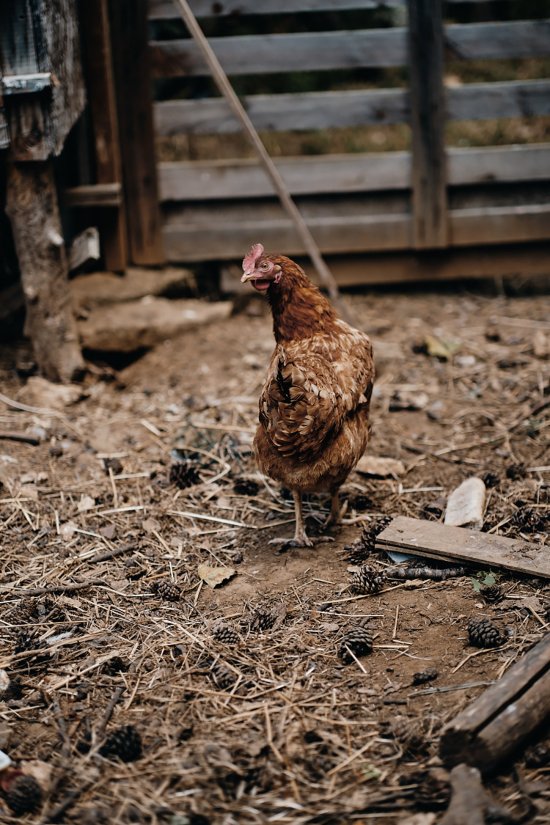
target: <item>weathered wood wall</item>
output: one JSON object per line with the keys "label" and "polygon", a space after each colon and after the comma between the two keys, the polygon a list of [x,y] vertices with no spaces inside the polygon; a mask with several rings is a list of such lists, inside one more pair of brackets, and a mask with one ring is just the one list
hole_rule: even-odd
{"label": "weathered wood wall", "polygon": [[[462,149],[445,148],[445,125],[449,121],[550,115],[550,79],[524,80],[444,86],[444,58],[467,60],[517,59],[550,55],[550,21],[530,20],[443,25],[441,0],[408,0],[408,26],[360,30],[211,37],[211,45],[230,76],[409,65],[409,88],[245,95],[244,102],[254,125],[261,131],[288,131],[408,123],[412,130],[412,152],[401,152],[278,158],[276,162],[292,194],[296,197],[323,252],[329,254],[463,248],[487,244],[535,242],[550,238],[550,144]],[[167,259],[189,261],[238,257],[249,242],[261,239],[264,244],[295,254],[304,252],[295,231],[275,199],[271,183],[254,160],[215,160],[163,163],[158,166],[160,198],[164,208],[163,238]],[[155,103],[155,127],[160,136],[234,133],[240,129],[223,98],[208,97]],[[233,14],[329,11],[404,6],[403,0],[380,3],[369,0],[229,0],[214,4],[209,0],[191,0],[198,18],[224,17]],[[156,79],[206,75],[207,70],[193,40],[181,38],[150,43],[152,73]],[[168,0],[149,0],[149,15],[152,21],[177,19],[177,8]]]}

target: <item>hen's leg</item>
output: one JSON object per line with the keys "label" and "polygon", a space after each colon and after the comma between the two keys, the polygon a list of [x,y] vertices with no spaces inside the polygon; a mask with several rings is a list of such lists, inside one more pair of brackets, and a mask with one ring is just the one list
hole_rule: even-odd
{"label": "hen's leg", "polygon": [[325,525],[330,525],[339,524],[343,516],[347,509],[347,502],[341,507],[340,505],[339,492],[338,489],[332,492],[331,501],[331,510]]}
{"label": "hen's leg", "polygon": [[294,546],[313,546],[313,541],[307,536],[303,519],[302,502],[302,497],[300,492],[294,490],[293,494],[295,509],[295,515],[296,525],[294,539],[292,540]]}
{"label": "hen's leg", "polygon": [[294,500],[296,525],[294,537],[290,539],[280,538],[271,539],[269,544],[278,544],[287,547],[311,547],[320,542],[333,541],[332,537],[316,537],[314,540],[307,536],[304,523],[302,508],[302,498],[300,492],[293,490],[293,496]]}

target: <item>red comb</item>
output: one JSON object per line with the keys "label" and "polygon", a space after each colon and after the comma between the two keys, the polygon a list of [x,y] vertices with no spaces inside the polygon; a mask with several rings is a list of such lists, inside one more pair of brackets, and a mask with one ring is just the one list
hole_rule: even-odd
{"label": "red comb", "polygon": [[244,258],[242,264],[243,271],[246,272],[254,268],[256,261],[260,258],[264,251],[264,247],[261,243],[257,243],[252,245],[248,252]]}

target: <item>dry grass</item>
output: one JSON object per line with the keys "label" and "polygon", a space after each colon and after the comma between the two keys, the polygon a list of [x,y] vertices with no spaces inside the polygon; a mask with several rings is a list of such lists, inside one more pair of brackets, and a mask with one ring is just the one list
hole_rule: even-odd
{"label": "dry grass", "polygon": [[[2,634],[0,662],[17,690],[0,703],[2,746],[15,761],[38,759],[54,771],[42,810],[30,816],[28,822],[217,824],[399,822],[408,811],[443,809],[448,797],[448,776],[434,763],[440,726],[505,670],[547,629],[544,583],[502,576],[503,601],[481,605],[469,578],[389,583],[371,597],[351,594],[346,548],[379,512],[435,518],[452,486],[470,473],[494,472],[498,483],[491,488],[485,530],[544,541],[523,514],[547,512],[548,362],[533,355],[533,335],[548,330],[542,303],[467,296],[392,295],[354,299],[357,312],[375,339],[381,374],[376,388],[374,453],[404,460],[407,474],[401,480],[352,477],[345,491],[349,502],[344,527],[331,546],[277,555],[266,539],[291,529],[291,501],[258,476],[250,453],[258,387],[271,342],[268,318],[242,316],[161,346],[112,383],[92,378],[84,401],[53,416],[43,409],[28,413],[2,403],[0,430],[38,432],[38,447],[4,440],[1,444]],[[542,781],[545,771],[522,768],[529,782],[517,782],[507,768],[493,789],[503,803],[542,825],[548,797]],[[500,649],[472,653],[465,647],[467,618],[481,610],[509,629],[509,640]],[[99,754],[104,735],[129,723],[142,735],[143,757],[129,764]],[[344,664],[337,651],[344,632],[365,621],[375,639],[372,655]],[[429,331],[461,345],[446,364],[410,350]],[[221,589],[211,590],[197,575],[201,563],[232,566],[238,574]],[[180,490],[168,481],[171,448],[186,461],[194,485]],[[8,350],[3,365],[4,391],[13,399],[22,383],[14,378]],[[414,688],[413,674],[434,666],[440,673],[436,683]],[[164,580],[181,588],[176,602],[159,599],[155,587]],[[397,410],[422,390],[430,401],[425,410]],[[403,357],[382,363],[387,340],[401,347]],[[314,498],[306,507],[318,528],[323,500]],[[370,561],[378,570],[387,567],[387,559],[371,552]],[[12,822],[6,808],[1,821]]]}

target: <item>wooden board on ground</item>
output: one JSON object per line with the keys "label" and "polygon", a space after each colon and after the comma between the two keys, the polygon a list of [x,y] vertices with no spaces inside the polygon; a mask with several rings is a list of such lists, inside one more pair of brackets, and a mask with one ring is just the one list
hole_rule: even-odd
{"label": "wooden board on ground", "polygon": [[519,539],[512,539],[458,527],[451,527],[437,523],[400,516],[394,519],[391,523],[376,539],[376,550],[405,552],[431,558],[505,569],[521,573],[550,578],[550,556],[546,547]]}
{"label": "wooden board on ground", "polygon": [[490,770],[516,749],[550,715],[550,633],[547,633],[540,642],[532,648],[496,682],[448,724],[443,731],[440,742],[440,756],[447,765],[456,765],[462,762],[479,767],[483,771]]}

